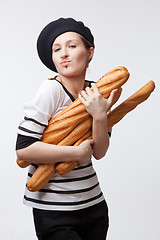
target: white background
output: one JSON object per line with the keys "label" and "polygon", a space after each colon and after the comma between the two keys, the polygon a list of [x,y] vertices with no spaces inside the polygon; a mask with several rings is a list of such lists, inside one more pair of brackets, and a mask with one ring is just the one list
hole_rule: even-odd
{"label": "white background", "polygon": [[76,0],[58,1],[50,0],[0,1],[0,73],[1,88],[0,92],[1,132],[1,161],[0,184],[0,238],[7,240],[21,240],[36,239],[34,231],[31,209],[22,205],[22,201],[27,170],[18,168],[16,161],[15,146],[17,127],[22,116],[22,110],[24,102],[31,99],[43,80],[54,76],[54,73],[47,69],[39,60],[36,50],[36,40],[43,27],[51,21],[61,17],[72,17],[83,22],[92,29],[96,46],[94,58],[91,63],[87,75],[88,79],[97,80],[109,70],[120,65],[127,67],[131,75],[123,90],[119,103],[128,97],[152,79],[156,84],[156,89],[149,99],[130,113],[114,127],[109,150],[105,158],[94,164],[98,174],[101,186],[109,206],[110,218],[110,226],[107,240],[160,240],[160,155],[159,150],[160,124],[159,103],[160,77],[159,73],[160,63],[160,0],[112,0],[96,1]]}

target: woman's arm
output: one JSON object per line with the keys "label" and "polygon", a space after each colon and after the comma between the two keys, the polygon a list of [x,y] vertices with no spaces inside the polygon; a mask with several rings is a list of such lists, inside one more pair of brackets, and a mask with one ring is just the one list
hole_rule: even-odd
{"label": "woman's arm", "polygon": [[21,160],[23,160],[36,163],[47,164],[58,162],[78,161],[80,165],[84,164],[90,161],[93,151],[91,145],[93,144],[93,140],[91,139],[92,140],[87,140],[82,144],[78,146],[61,146],[44,143],[40,141],[38,141],[25,148],[17,150],[16,153],[17,153],[17,157]]}
{"label": "woman's arm", "polygon": [[94,91],[93,93],[87,86],[86,90],[87,94],[83,90],[79,96],[79,98],[86,108],[86,109],[90,114],[93,118],[92,131],[92,137],[94,142],[93,147],[93,154],[96,159],[100,159],[105,156],[106,153],[109,146],[109,138],[107,126],[108,124],[107,116],[107,112],[109,108],[112,103],[114,94],[115,94],[116,90],[112,91],[109,98],[108,99],[104,99],[100,93],[95,83],[92,84]]}
{"label": "woman's arm", "polygon": [[45,164],[58,162],[77,161],[81,164],[84,162],[87,163],[91,158],[93,151],[91,145],[93,142],[93,140],[84,142],[86,143],[77,147],[69,146],[63,147],[65,146],[59,146],[45,143],[35,140],[37,139],[39,140],[43,133],[47,125],[49,120],[56,112],[57,106],[57,102],[63,102],[66,92],[62,91],[59,82],[54,81],[45,80],[38,90],[34,98],[30,101],[25,104],[24,109],[24,119],[22,120],[18,129],[18,135],[23,136],[18,140],[18,144],[16,144],[17,154],[19,160],[23,160],[36,163],[40,163]]}
{"label": "woman's arm", "polygon": [[105,156],[106,153],[108,149],[109,145],[109,138],[108,131],[106,127],[108,123],[107,116],[107,114],[106,113],[103,117],[102,114],[99,118],[95,119],[93,117],[92,134],[92,138],[94,139],[93,152],[93,156],[98,160]]}

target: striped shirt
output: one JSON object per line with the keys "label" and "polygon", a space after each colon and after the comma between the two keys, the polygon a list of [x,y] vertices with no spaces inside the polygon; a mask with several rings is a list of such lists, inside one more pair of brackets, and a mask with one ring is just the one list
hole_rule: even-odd
{"label": "striped shirt", "polygon": [[[90,162],[82,166],[77,167],[72,171],[62,176],[57,173],[50,180],[42,189],[36,192],[30,192],[26,186],[25,191],[24,199],[23,201],[25,205],[30,206],[36,208],[50,210],[76,210],[88,207],[98,203],[104,200],[103,194],[101,191],[96,173],[93,167],[92,162]],[[48,121],[62,111],[75,100],[73,97],[63,85],[59,82],[55,80],[47,80],[42,83],[39,89],[32,101],[25,104],[24,107],[24,111],[25,115],[24,118],[20,124],[18,130],[18,134],[17,145],[16,150],[27,146],[35,141],[40,140],[43,133],[45,129],[48,125]],[[37,164],[33,164],[29,166],[29,169],[27,178],[27,182],[31,178],[38,166]]]}

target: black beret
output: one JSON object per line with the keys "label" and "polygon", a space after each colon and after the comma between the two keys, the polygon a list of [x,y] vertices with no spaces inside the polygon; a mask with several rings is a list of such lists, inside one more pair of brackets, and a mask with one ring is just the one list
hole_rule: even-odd
{"label": "black beret", "polygon": [[52,45],[54,41],[57,37],[63,33],[71,31],[71,32],[75,32],[81,35],[82,36],[94,47],[94,38],[89,28],[84,25],[83,22],[74,20],[73,18],[60,18],[57,20],[53,21],[46,26],[41,32],[38,38],[37,42],[37,46],[38,54],[41,60],[45,66],[54,71],[57,72],[56,68],[52,60]]}

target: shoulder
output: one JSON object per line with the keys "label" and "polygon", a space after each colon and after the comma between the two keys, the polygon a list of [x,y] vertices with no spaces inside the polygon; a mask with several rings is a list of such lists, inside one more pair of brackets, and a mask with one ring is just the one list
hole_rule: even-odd
{"label": "shoulder", "polygon": [[36,93],[33,99],[33,101],[38,101],[40,100],[45,101],[49,102],[47,101],[52,101],[57,99],[58,100],[59,98],[63,98],[64,93],[61,85],[55,80],[44,80],[41,84]]}
{"label": "shoulder", "polygon": [[24,105],[24,111],[31,112],[35,114],[35,112],[39,114],[44,114],[48,116],[48,120],[52,116],[58,107],[59,105],[63,100],[64,96],[63,97],[64,94],[59,83],[55,80],[44,80],[41,84],[34,96],[31,100],[26,102]]}
{"label": "shoulder", "polygon": [[38,89],[36,94],[41,94],[47,92],[55,92],[56,94],[56,91],[60,91],[61,87],[59,83],[55,80],[44,80],[41,84],[39,88]]}

